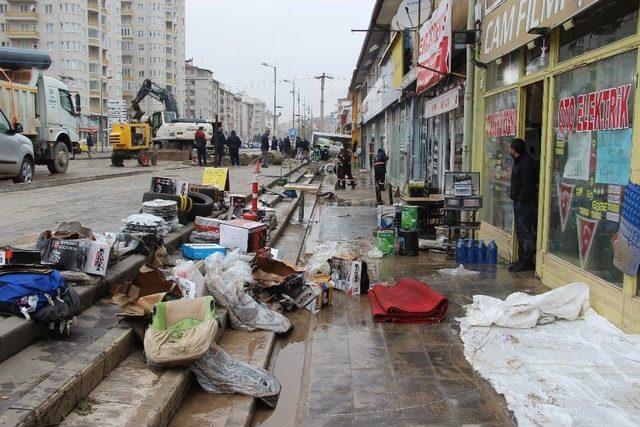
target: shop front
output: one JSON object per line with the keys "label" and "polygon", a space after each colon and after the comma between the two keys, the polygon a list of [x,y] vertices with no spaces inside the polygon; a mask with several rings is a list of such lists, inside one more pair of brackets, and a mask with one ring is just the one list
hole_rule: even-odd
{"label": "shop front", "polygon": [[523,2],[507,1],[485,14],[482,21],[483,37],[478,60],[487,67],[476,74],[475,98],[474,169],[482,173],[483,202],[481,238],[497,240],[501,257],[511,261],[516,260],[518,251],[514,230],[513,204],[509,197],[510,177],[513,162],[509,150],[510,141],[516,137],[524,138],[527,151],[538,165],[537,248],[536,272],[546,285],[553,287],[581,280],[590,285],[592,305],[618,326],[629,331],[640,331],[640,303],[637,275],[625,275],[614,264],[627,183],[640,181],[640,135],[633,125],[638,110],[636,92],[640,39],[638,32],[638,0],[622,1],[551,2],[552,8],[532,2],[521,24],[514,21],[514,28],[499,23]]}

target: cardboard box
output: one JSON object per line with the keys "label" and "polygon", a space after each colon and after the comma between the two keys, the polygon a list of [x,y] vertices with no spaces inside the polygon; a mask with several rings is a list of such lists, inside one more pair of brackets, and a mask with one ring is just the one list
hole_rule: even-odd
{"label": "cardboard box", "polygon": [[263,248],[266,244],[268,225],[258,222],[239,219],[230,221],[224,221],[220,223],[220,244],[230,249],[239,249],[247,253],[255,252]]}
{"label": "cardboard box", "polygon": [[206,244],[190,243],[186,243],[182,245],[181,250],[184,256],[190,259],[194,259],[199,260],[204,259],[210,255],[214,253],[222,253],[224,256],[226,253],[226,247],[218,244]]}
{"label": "cardboard box", "polygon": [[339,290],[349,295],[360,295],[361,283],[363,272],[363,265],[362,261],[347,258],[333,257],[329,262],[331,270],[331,279],[334,285],[335,289]]}

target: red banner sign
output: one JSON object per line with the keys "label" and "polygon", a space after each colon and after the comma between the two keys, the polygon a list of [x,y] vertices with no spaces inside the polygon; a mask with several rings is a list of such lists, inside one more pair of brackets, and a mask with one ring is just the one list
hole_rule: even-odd
{"label": "red banner sign", "polygon": [[451,72],[450,61],[451,39],[451,0],[442,0],[438,6],[434,11],[430,19],[423,24],[420,30],[419,59],[420,68],[418,72],[417,81],[417,92],[420,93],[434,85],[445,75]]}
{"label": "red banner sign", "polygon": [[579,248],[580,262],[581,269],[585,269],[588,261],[590,251],[593,241],[598,223],[598,220],[591,219],[583,216],[577,215],[577,227]]}
{"label": "red banner sign", "polygon": [[562,182],[558,182],[557,187],[558,196],[559,200],[559,206],[561,222],[561,231],[564,232],[566,228],[567,222],[569,215],[568,215],[571,207],[574,189],[575,185]]}
{"label": "red banner sign", "polygon": [[581,94],[560,99],[558,106],[558,131],[564,133],[581,132],[605,130],[625,129],[629,127],[631,83],[623,85],[593,92]]}
{"label": "red banner sign", "polygon": [[485,117],[485,132],[488,137],[497,137],[516,136],[516,109],[507,109],[488,114]]}

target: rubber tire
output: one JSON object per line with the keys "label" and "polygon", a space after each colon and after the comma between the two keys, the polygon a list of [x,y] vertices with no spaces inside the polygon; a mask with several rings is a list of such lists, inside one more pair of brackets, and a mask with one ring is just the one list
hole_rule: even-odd
{"label": "rubber tire", "polygon": [[[25,157],[22,162],[21,164],[20,171],[19,175],[12,179],[14,183],[19,183],[32,182],[34,175],[35,172],[34,161],[27,157]],[[31,169],[31,179],[27,181],[25,177],[24,171],[25,163],[29,165]]]}
{"label": "rubber tire", "polygon": [[220,193],[218,190],[212,187],[202,186],[198,185],[194,185],[190,187],[192,188],[194,192],[201,194],[203,194],[209,197],[213,200],[214,200],[216,195],[215,193]]}
{"label": "rubber tire", "polygon": [[[64,142],[57,142],[53,154],[53,159],[47,161],[47,167],[50,173],[66,173],[69,163],[69,152],[68,148]],[[62,164],[56,161],[61,156]]]}
{"label": "rubber tire", "polygon": [[213,212],[214,203],[212,198],[204,194],[193,192],[189,192],[187,196],[193,200],[193,206],[190,212],[187,213],[187,217],[190,221],[194,221],[196,216],[209,217]]}
{"label": "rubber tire", "polygon": [[111,164],[116,167],[124,167],[124,158],[119,156],[113,156],[112,154],[111,159]]}

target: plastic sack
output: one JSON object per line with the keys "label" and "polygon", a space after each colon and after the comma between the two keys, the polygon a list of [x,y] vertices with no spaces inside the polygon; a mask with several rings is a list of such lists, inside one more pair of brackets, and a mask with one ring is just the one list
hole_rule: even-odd
{"label": "plastic sack", "polygon": [[245,292],[245,285],[254,282],[251,265],[241,257],[238,251],[234,251],[224,256],[218,253],[205,258],[205,267],[207,271],[205,281],[207,290],[215,299],[218,304],[228,309],[232,329],[245,331],[264,330],[269,330],[279,333],[286,333],[291,327],[291,323],[285,316],[268,308],[263,304],[257,301]]}
{"label": "plastic sack", "polygon": [[[184,292],[185,296],[192,298],[202,297],[206,295],[205,281],[204,277],[196,265],[193,261],[185,261],[173,268],[172,273],[177,279],[183,279],[192,283],[195,285],[195,293],[191,292]],[[189,284],[185,283],[184,286],[189,289],[193,288]],[[181,284],[181,280],[177,282]]]}
{"label": "plastic sack", "polygon": [[308,276],[313,276],[319,274],[329,275],[331,273],[329,263],[328,265],[328,260],[339,254],[338,242],[326,242],[316,247],[313,255],[308,261],[306,269]]}
{"label": "plastic sack", "polygon": [[219,347],[214,344],[203,358],[191,364],[190,368],[202,388],[208,392],[220,394],[227,393],[238,393],[258,398],[263,398],[275,395],[276,399],[268,399],[266,403],[273,407],[282,388],[276,378],[266,370],[234,359]]}
{"label": "plastic sack", "polygon": [[376,247],[373,247],[367,254],[367,256],[368,258],[377,259],[383,258],[384,255],[381,250]]}
{"label": "plastic sack", "polygon": [[444,274],[454,276],[473,276],[478,275],[481,273],[479,271],[471,270],[466,269],[461,263],[457,268],[453,269],[449,268],[439,269],[438,271],[442,274]]}

